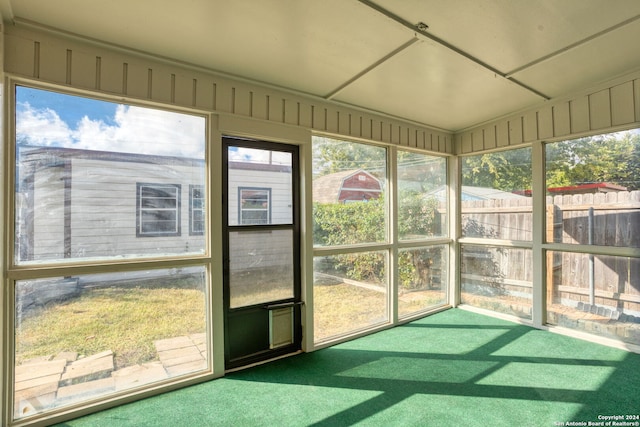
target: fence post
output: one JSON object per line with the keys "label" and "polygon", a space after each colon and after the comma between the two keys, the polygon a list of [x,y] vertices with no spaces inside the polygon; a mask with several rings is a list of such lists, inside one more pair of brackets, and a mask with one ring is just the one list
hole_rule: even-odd
{"label": "fence post", "polygon": [[[589,255],[589,304],[593,306],[595,303],[595,291],[594,268],[594,256],[591,252]],[[593,246],[594,230],[594,208],[590,207],[588,211],[588,244]]]}
{"label": "fence post", "polygon": [[[553,199],[547,196],[546,215],[545,225],[546,229],[546,241],[543,243],[549,243],[554,242],[555,218],[555,205],[552,203]],[[553,257],[549,257],[549,252],[545,251],[546,261],[546,292],[547,306],[553,303],[553,285],[554,266]]]}

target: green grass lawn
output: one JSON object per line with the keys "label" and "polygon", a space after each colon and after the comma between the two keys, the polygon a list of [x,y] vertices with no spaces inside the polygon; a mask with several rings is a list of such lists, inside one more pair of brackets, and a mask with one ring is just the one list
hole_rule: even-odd
{"label": "green grass lawn", "polygon": [[[318,341],[334,336],[344,334],[379,323],[388,322],[387,293],[345,283],[326,286],[314,286],[314,339]],[[404,315],[423,310],[427,307],[444,303],[444,295],[442,291],[433,290],[407,294],[399,298],[399,314]]]}
{"label": "green grass lawn", "polygon": [[64,351],[76,352],[81,356],[87,356],[107,350],[114,351],[116,369],[157,359],[153,341],[206,331],[204,293],[198,289],[159,287],[148,285],[144,287],[99,287],[83,291],[79,297],[63,302],[51,304],[32,313],[18,325],[16,335],[16,364],[19,365],[28,359],[51,356]]}
{"label": "green grass lawn", "polygon": [[[20,365],[29,359],[53,356],[61,352],[77,352],[79,356],[87,356],[108,350],[114,351],[116,369],[158,359],[153,341],[206,331],[204,293],[192,283],[156,281],[134,285],[99,287],[84,290],[79,296],[63,302],[53,303],[29,313],[17,326],[16,341],[16,364]],[[319,340],[388,321],[387,298],[385,293],[343,283],[338,285],[314,287],[315,339]],[[399,298],[400,313],[411,313],[442,302],[440,291],[432,291],[433,295],[420,295],[416,298]],[[274,290],[266,289],[267,295],[256,295],[256,288],[248,295],[238,295],[238,300],[268,300]]]}

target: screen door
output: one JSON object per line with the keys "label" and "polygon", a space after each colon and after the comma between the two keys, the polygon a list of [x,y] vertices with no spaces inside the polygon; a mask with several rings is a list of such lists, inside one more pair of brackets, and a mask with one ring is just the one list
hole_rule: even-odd
{"label": "screen door", "polygon": [[234,368],[299,350],[301,341],[300,310],[299,196],[298,146],[224,137],[223,151],[224,163],[224,264],[225,346],[225,368]]}

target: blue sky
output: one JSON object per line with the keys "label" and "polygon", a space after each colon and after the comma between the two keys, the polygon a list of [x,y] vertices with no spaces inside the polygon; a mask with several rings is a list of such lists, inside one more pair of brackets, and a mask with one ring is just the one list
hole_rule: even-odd
{"label": "blue sky", "polygon": [[20,86],[16,86],[16,97],[19,103],[28,103],[33,109],[42,109],[49,108],[56,111],[58,115],[62,120],[71,125],[75,125],[81,120],[83,116],[87,116],[93,120],[101,120],[108,124],[114,125],[113,119],[115,115],[117,104],[109,102],[100,101],[92,99],[46,91]]}
{"label": "blue sky", "polygon": [[36,146],[47,146],[106,151],[199,158],[204,158],[206,134],[206,119],[202,116],[173,112],[160,109],[121,104],[20,86],[16,90],[16,139],[20,143]]}

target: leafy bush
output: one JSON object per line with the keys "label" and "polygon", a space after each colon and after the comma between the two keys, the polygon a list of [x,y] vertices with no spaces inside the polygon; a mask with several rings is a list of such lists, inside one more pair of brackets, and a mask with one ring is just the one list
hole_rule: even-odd
{"label": "leafy bush", "polygon": [[[359,202],[327,204],[315,203],[313,212],[314,216],[314,244],[322,246],[334,246],[381,242],[386,242],[386,198],[383,196],[377,199]],[[399,235],[405,238],[430,236],[439,234],[440,221],[437,209],[438,201],[434,198],[425,198],[423,193],[406,191],[400,193],[398,227]],[[340,254],[335,269],[351,279],[383,283],[386,275],[384,258],[376,253]],[[429,283],[430,267],[439,260],[432,259],[439,251],[432,251],[409,251],[401,253],[399,265],[401,284],[402,288],[423,288]]]}

